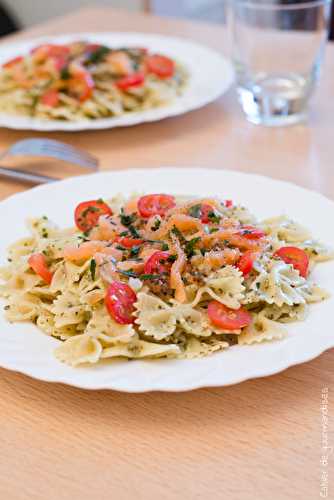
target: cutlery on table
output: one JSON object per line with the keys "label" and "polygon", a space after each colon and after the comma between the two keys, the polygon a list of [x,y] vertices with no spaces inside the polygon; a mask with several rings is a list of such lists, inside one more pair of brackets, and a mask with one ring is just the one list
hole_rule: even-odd
{"label": "cutlery on table", "polygon": [[[22,140],[15,143],[6,150],[0,156],[0,161],[10,156],[20,156],[24,155],[48,157],[57,159],[69,163],[75,164],[83,168],[97,171],[99,162],[97,158],[88,153],[78,149],[72,146],[59,141],[43,138],[32,138]],[[42,184],[60,180],[54,177],[49,176],[25,170],[2,167],[0,165],[0,177],[3,177],[33,184]]]}

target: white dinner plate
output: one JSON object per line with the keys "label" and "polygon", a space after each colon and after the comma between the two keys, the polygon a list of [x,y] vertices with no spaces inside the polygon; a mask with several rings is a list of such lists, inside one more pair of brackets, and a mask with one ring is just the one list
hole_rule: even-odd
{"label": "white dinner plate", "polygon": [[0,46],[0,65],[16,56],[29,53],[32,48],[44,43],[67,43],[77,40],[87,40],[91,42],[104,44],[111,47],[138,46],[145,47],[154,52],[158,52],[171,57],[183,64],[189,73],[189,81],[182,95],[178,97],[169,104],[164,106],[142,111],[128,113],[118,117],[104,118],[92,120],[82,120],[75,122],[69,122],[57,120],[50,120],[5,114],[0,114],[0,126],[15,129],[19,129],[43,131],[53,131],[57,130],[68,131],[92,130],[134,125],[141,123],[155,121],[185,113],[199,108],[215,100],[229,88],[234,80],[234,72],[231,63],[218,52],[184,38],[169,37],[155,34],[131,33],[109,33],[79,33],[54,37],[46,37]]}
{"label": "white dinner plate", "polygon": [[[290,366],[310,360],[334,345],[332,322],[334,305],[334,261],[317,265],[314,274],[314,280],[333,294],[330,299],[310,307],[310,314],[305,321],[288,325],[288,337],[283,340],[248,346],[234,346],[227,350],[202,359],[186,360],[159,360],[139,361],[114,360],[91,366],[73,368],[63,364],[54,357],[53,352],[59,341],[44,334],[33,325],[28,323],[9,324],[0,312],[0,366],[21,372],[41,380],[61,382],[87,389],[115,389],[123,391],[138,392],[154,390],[181,391],[207,386],[220,386],[232,384],[248,379],[276,373]],[[130,194],[135,191],[152,192],[166,192],[178,194],[206,196],[217,195],[246,205],[260,218],[283,214],[287,214],[312,230],[314,236],[333,246],[334,242],[333,230],[328,222],[334,220],[334,202],[315,192],[309,191],[291,184],[259,176],[230,171],[201,169],[165,168],[158,171],[135,169],[78,177],[34,188],[15,195],[0,203],[0,221],[2,232],[0,243],[0,261],[5,262],[7,246],[14,241],[26,235],[25,220],[28,216],[39,216],[46,214],[62,227],[73,225],[73,208],[82,200],[102,197],[107,198],[119,193]]]}

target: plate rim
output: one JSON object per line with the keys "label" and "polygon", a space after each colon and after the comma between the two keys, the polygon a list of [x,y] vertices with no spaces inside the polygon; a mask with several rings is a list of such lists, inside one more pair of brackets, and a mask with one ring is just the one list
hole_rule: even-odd
{"label": "plate rim", "polygon": [[[142,393],[155,391],[176,392],[182,392],[207,387],[222,387],[237,384],[244,381],[273,375],[281,372],[290,367],[298,365],[314,359],[324,352],[334,347],[334,336],[322,340],[321,344],[310,343],[304,351],[299,351],[297,356],[295,350],[290,350],[286,358],[282,358],[281,362],[277,363],[277,358],[272,369],[260,365],[252,370],[248,369],[247,374],[238,376],[227,382],[217,380],[217,376],[213,376],[216,380],[210,380],[210,374],[207,375],[208,380],[202,382],[197,379],[189,381],[177,386],[159,382],[159,380],[154,380],[154,387],[148,387],[146,381],[134,388],[125,387],[116,380],[112,381],[105,380],[92,383],[66,380],[66,373],[57,377],[53,374],[41,376],[33,373],[24,366],[19,369],[13,364],[0,361],[0,367],[26,375],[34,379],[49,382],[60,383],[83,389],[94,390],[115,390],[128,393]],[[89,180],[92,176],[99,177],[121,175],[125,172],[135,171],[139,174],[150,173],[154,170],[160,170],[172,175],[177,172],[183,174],[191,170],[204,173],[208,171],[220,173],[225,172],[236,177],[251,177],[255,180],[268,181],[277,183],[284,187],[294,188],[307,195],[311,194],[323,202],[329,203],[334,211],[334,201],[321,193],[317,191],[300,186],[292,182],[278,179],[269,176],[236,170],[196,167],[191,166],[183,167],[162,167],[158,169],[142,168],[131,168],[105,171],[73,177],[56,182],[62,185],[70,185],[82,179]],[[0,207],[7,204],[25,197],[27,190],[9,196],[0,202]],[[27,191],[39,192],[48,189],[49,185],[38,185]]]}
{"label": "plate rim", "polygon": [[[119,117],[111,117],[92,120],[83,120],[76,122],[72,122],[52,120],[46,120],[11,114],[0,113],[0,127],[15,130],[20,130],[46,132],[73,132],[102,130],[132,126],[148,123],[152,123],[182,115],[199,109],[215,101],[229,90],[235,81],[235,72],[231,60],[217,50],[190,38],[179,36],[170,36],[165,34],[131,31],[96,31],[88,32],[80,32],[62,33],[58,35],[43,36],[27,38],[0,45],[0,58],[4,51],[19,49],[26,43],[33,44],[44,43],[64,39],[91,38],[120,36],[129,37],[158,38],[156,40],[173,41],[183,45],[187,45],[204,50],[220,61],[225,71],[224,77],[221,81],[221,85],[207,95],[203,94],[202,98],[187,104],[180,108],[176,107],[173,109],[172,105],[176,103],[178,98],[169,105],[153,108],[141,112],[124,114]],[[124,119],[124,122],[117,123],[116,119]],[[150,112],[156,115],[150,116]]]}

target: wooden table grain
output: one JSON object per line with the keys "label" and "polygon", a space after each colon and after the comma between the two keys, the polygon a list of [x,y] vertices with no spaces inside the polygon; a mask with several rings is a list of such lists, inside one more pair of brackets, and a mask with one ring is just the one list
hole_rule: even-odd
{"label": "wooden table grain", "polygon": [[[44,383],[0,369],[0,500],[130,500],[135,499],[228,500],[311,500],[319,497],[321,473],[321,391],[325,388],[333,389],[334,350],[308,363],[291,368],[278,375],[223,388],[205,389],[180,394],[154,393],[132,395],[108,391],[89,392],[57,384]],[[309,122],[292,128],[270,129],[247,124],[238,106],[233,90],[213,104],[184,116],[125,129],[70,134],[56,133],[47,135],[85,148],[100,157],[102,169],[119,169],[137,166],[201,166],[243,170],[291,181],[334,197],[334,144],[333,125],[334,103],[334,47],[328,47],[323,77],[313,104]],[[192,38],[223,51],[227,50],[227,36],[222,28],[107,9],[90,8],[59,19],[14,37],[82,31],[129,30],[164,33]],[[37,134],[0,129],[0,150],[18,139]],[[1,199],[25,188],[15,183],[0,180]],[[329,498],[333,498],[334,475],[329,478]],[[43,171],[46,162],[40,161],[29,166]],[[55,165],[46,165],[57,169],[58,176],[66,175],[65,169]]]}

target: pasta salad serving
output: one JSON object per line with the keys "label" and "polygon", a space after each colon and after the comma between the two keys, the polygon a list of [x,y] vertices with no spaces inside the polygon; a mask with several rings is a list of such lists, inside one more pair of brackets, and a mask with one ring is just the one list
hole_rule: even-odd
{"label": "pasta salad serving", "polygon": [[234,345],[245,345],[284,338],[286,334],[285,323],[305,320],[309,304],[325,300],[329,294],[313,282],[311,274],[314,264],[334,258],[333,251],[312,238],[308,230],[283,215],[259,222],[245,207],[217,198],[178,197],[167,194],[149,194],[125,199],[120,195],[108,201],[97,199],[79,203],[74,212],[75,227],[63,230],[54,225],[46,216],[28,221],[31,235],[16,242],[9,248],[8,264],[0,270],[1,282],[0,295],[6,299],[5,314],[9,322],[28,321],[34,323],[47,334],[60,340],[55,352],[57,359],[74,366],[84,363],[95,363],[104,358],[193,358],[206,356]]}
{"label": "pasta salad serving", "polygon": [[96,119],[123,115],[125,113],[144,110],[167,104],[182,93],[188,78],[184,67],[166,55],[154,53],[142,47],[128,47],[112,48],[105,45],[80,40],[67,44],[46,44],[36,47],[28,55],[20,55],[4,63],[0,72],[0,112],[9,114],[29,116],[49,120],[77,121],[84,119]]}

